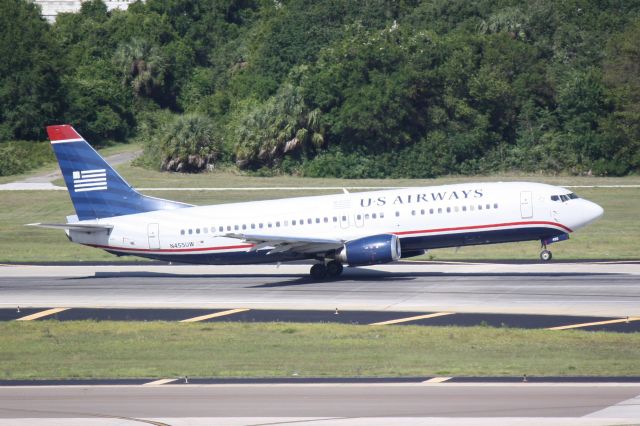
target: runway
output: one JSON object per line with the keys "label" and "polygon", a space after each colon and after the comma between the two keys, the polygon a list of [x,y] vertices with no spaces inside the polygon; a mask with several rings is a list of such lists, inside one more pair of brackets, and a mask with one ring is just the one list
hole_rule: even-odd
{"label": "runway", "polygon": [[18,265],[0,266],[0,308],[32,307],[97,308],[171,308],[310,310],[484,313],[567,315],[594,317],[640,317],[640,262],[592,263],[508,264],[412,263],[408,262],[367,268],[347,268],[339,280],[314,282],[307,278],[308,266],[299,264],[248,266],[126,265],[72,266],[28,266]]}
{"label": "runway", "polygon": [[328,385],[289,385],[137,386],[38,388],[29,387],[0,388],[0,424],[30,424],[47,425],[60,424],[123,425],[139,423],[170,425],[245,425],[294,423],[303,425],[464,424],[553,424],[564,425],[629,424],[640,420],[640,385],[554,385],[522,384],[512,385],[470,384],[466,385],[430,384],[332,384]]}

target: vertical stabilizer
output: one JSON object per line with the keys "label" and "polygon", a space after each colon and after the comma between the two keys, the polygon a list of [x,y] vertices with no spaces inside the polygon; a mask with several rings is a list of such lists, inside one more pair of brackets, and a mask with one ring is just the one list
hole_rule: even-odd
{"label": "vertical stabilizer", "polygon": [[76,132],[74,128],[68,125],[47,126],[47,131],[74,207],[79,220],[90,220],[152,211],[190,207],[190,205],[182,203],[145,196],[136,191]]}

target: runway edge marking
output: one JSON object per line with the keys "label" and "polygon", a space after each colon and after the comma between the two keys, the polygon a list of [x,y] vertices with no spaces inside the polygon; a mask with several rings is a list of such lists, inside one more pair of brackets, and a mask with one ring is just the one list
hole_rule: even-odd
{"label": "runway edge marking", "polygon": [[233,309],[225,311],[219,312],[214,313],[186,319],[179,321],[184,323],[193,322],[197,322],[219,317],[230,315],[242,312],[248,311],[251,309],[243,308],[239,308],[237,309]]}
{"label": "runway edge marking", "polygon": [[422,319],[426,319],[455,314],[454,312],[439,312],[437,313],[427,314],[391,320],[373,323],[368,325],[387,325],[400,323],[414,321]]}
{"label": "runway edge marking", "polygon": [[547,330],[561,330],[587,327],[591,326],[600,325],[612,324],[636,321],[640,321],[640,317],[626,317],[624,318],[609,320],[594,322],[576,324],[566,325],[560,326],[547,328]]}
{"label": "runway edge marking", "polygon": [[29,321],[41,318],[59,313],[71,309],[69,308],[52,308],[54,309],[50,309],[22,317],[16,319],[16,321]]}

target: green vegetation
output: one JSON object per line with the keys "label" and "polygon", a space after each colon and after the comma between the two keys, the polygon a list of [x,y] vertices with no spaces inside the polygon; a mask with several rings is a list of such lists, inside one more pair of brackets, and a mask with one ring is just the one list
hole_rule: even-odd
{"label": "green vegetation", "polygon": [[[46,124],[70,122],[94,144],[135,139],[147,146],[143,163],[154,169],[195,172],[220,167],[235,167],[262,175],[291,174],[318,177],[371,178],[426,178],[445,175],[506,172],[587,174],[617,176],[640,172],[640,2],[585,0],[524,2],[513,0],[434,0],[428,1],[312,0],[149,0],[132,4],[127,11],[111,11],[99,0],[84,2],[78,14],[61,14],[54,25],[44,23],[36,6],[26,0],[0,0],[0,90],[0,147],[13,140],[42,141]],[[0,176],[17,170],[0,163]]]}
{"label": "green vegetation", "polygon": [[185,376],[198,377],[241,377],[404,376],[427,375],[515,376],[524,374],[542,376],[627,376],[640,375],[637,353],[640,349],[640,333],[627,334],[577,331],[555,331],[481,327],[361,326],[355,325],[276,323],[217,323],[183,324],[160,322],[68,322],[45,321],[30,323],[0,323],[0,379],[71,378],[161,378]]}

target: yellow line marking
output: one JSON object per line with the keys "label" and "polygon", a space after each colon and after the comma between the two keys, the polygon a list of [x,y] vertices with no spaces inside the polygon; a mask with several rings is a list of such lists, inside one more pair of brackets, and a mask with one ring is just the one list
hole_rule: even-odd
{"label": "yellow line marking", "polygon": [[423,383],[442,383],[447,381],[451,379],[453,377],[436,377],[429,379],[422,382]]}
{"label": "yellow line marking", "polygon": [[179,379],[175,378],[173,379],[162,379],[146,383],[143,384],[143,386],[149,386],[162,385],[177,381]]}
{"label": "yellow line marking", "polygon": [[597,325],[601,325],[620,323],[635,321],[640,321],[640,317],[626,317],[626,318],[610,320],[596,322],[576,324],[547,328],[547,330],[561,330],[586,327]]}
{"label": "yellow line marking", "polygon": [[230,315],[241,312],[247,311],[250,309],[241,308],[239,309],[234,309],[215,313],[196,317],[182,320],[179,322],[196,322],[219,317]]}
{"label": "yellow line marking", "polygon": [[414,321],[422,319],[432,318],[455,314],[452,312],[441,312],[437,313],[429,314],[415,316],[380,322],[369,324],[372,325],[386,325]]}
{"label": "yellow line marking", "polygon": [[26,316],[16,319],[16,321],[28,321],[37,319],[52,315],[69,309],[71,308],[55,308],[43,311]]}

